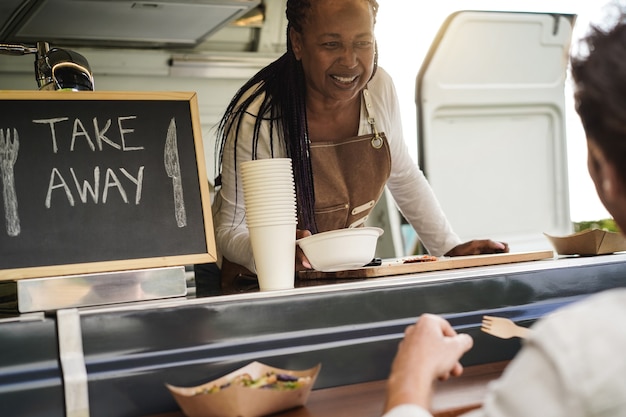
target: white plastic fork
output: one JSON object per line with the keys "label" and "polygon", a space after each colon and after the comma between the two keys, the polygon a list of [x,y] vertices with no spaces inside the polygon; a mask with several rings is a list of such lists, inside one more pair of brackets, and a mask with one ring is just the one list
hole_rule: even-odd
{"label": "white plastic fork", "polygon": [[481,331],[503,339],[508,339],[514,337],[527,338],[530,332],[530,329],[519,326],[509,319],[500,317],[488,316],[483,316]]}

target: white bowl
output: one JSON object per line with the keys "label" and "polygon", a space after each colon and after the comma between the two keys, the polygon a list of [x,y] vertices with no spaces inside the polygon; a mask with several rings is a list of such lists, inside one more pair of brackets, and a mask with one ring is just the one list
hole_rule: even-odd
{"label": "white bowl", "polygon": [[383,233],[382,229],[375,227],[359,227],[355,228],[342,229],[319,233],[314,235],[299,239],[296,242],[301,248],[314,269],[323,272],[331,272],[359,268],[371,262],[374,257],[378,238]]}

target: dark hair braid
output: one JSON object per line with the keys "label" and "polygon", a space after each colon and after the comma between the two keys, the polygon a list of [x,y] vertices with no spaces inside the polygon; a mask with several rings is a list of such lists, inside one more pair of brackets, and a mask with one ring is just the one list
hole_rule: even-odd
{"label": "dark hair braid", "polygon": [[[256,160],[259,135],[261,124],[264,120],[270,120],[270,148],[273,152],[275,144],[274,120],[280,128],[278,145],[284,146],[287,154],[292,160],[298,210],[298,228],[309,230],[313,233],[317,232],[314,215],[315,202],[306,111],[306,96],[305,79],[301,63],[295,57],[289,35],[291,28],[301,33],[305,22],[309,15],[313,0],[288,0],[286,10],[287,24],[287,51],[280,57],[257,73],[241,87],[229,104],[218,126],[217,132],[219,139],[216,144],[219,161],[218,168],[220,172],[225,145],[230,131],[238,132],[243,118],[252,102],[264,94],[255,123],[252,140],[252,157]],[[378,8],[377,0],[365,0],[371,5],[375,21]],[[236,132],[234,136],[235,162],[238,137]],[[374,74],[377,67],[377,49],[375,53]],[[244,95],[252,88],[256,89],[243,100]]]}

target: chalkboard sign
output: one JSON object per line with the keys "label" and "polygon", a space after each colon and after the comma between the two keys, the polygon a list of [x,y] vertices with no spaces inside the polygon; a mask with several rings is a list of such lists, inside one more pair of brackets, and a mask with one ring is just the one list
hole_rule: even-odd
{"label": "chalkboard sign", "polygon": [[64,275],[182,265],[215,261],[215,247],[196,95],[191,93],[0,91],[0,186],[2,190],[0,212],[0,280]]}

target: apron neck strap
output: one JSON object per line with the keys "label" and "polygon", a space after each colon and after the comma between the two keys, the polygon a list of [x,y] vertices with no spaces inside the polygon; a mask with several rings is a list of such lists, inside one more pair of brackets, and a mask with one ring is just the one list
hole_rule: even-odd
{"label": "apron neck strap", "polygon": [[372,134],[373,135],[372,142],[372,146],[379,149],[382,145],[382,139],[376,127],[375,121],[374,112],[369,91],[366,87],[363,91],[363,98],[365,103],[365,107],[367,115],[367,120],[370,125]]}

